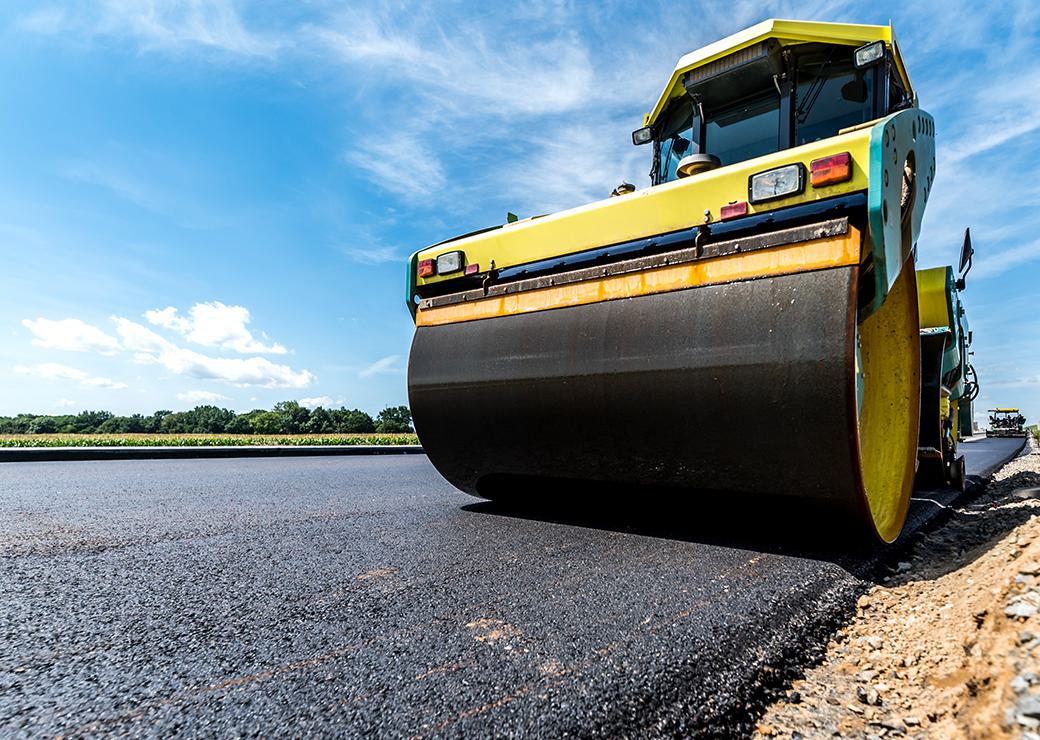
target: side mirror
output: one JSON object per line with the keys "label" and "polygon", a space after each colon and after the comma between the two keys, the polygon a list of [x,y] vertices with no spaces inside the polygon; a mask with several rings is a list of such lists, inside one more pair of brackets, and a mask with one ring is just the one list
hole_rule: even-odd
{"label": "side mirror", "polygon": [[843,100],[861,104],[866,102],[869,97],[869,92],[868,87],[861,74],[857,74],[855,78],[843,85],[840,92]]}
{"label": "side mirror", "polygon": [[964,290],[966,286],[965,278],[973,263],[972,259],[974,252],[970,235],[970,228],[966,228],[964,238],[960,255],[958,271],[961,275],[956,282],[956,286],[958,290]]}

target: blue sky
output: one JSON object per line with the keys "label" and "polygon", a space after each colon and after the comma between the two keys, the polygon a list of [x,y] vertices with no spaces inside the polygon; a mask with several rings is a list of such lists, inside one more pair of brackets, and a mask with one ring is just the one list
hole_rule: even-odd
{"label": "blue sky", "polygon": [[970,3],[711,2],[525,3],[378,3],[98,0],[80,3],[0,2],[0,351],[0,414],[73,412],[98,407],[121,413],[187,408],[206,401],[245,411],[288,398],[374,410],[407,401],[404,370],[413,326],[403,304],[404,260],[411,251],[449,236],[503,221],[507,210],[525,216],[596,200],[622,180],[647,185],[647,152],[628,140],[681,54],[768,17],[894,24],[922,104],[937,120],[939,157],[937,180],[919,246],[922,267],[954,261],[964,226],[972,226],[978,256],[965,298],[975,334],[975,362],[983,384],[982,405],[1022,405],[1034,421],[1040,414],[1040,242],[1036,224],[1040,200],[1039,11],[1033,2],[1002,3],[994,13]]}

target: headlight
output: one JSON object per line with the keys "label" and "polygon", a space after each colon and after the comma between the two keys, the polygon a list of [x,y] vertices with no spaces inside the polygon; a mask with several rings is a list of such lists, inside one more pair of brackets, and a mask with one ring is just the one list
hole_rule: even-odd
{"label": "headlight", "polygon": [[648,143],[652,140],[652,128],[646,125],[645,127],[638,129],[632,133],[632,140],[634,145],[642,145]]}
{"label": "headlight", "polygon": [[442,275],[458,271],[462,269],[464,264],[464,256],[462,251],[454,251],[438,255],[436,262],[436,273]]}
{"label": "headlight", "polygon": [[876,41],[857,48],[854,54],[854,59],[856,68],[863,68],[872,64],[880,60],[884,55],[885,48],[883,41]]}
{"label": "headlight", "polygon": [[755,174],[750,177],[748,186],[749,200],[753,203],[759,203],[786,197],[803,192],[805,183],[804,168],[800,162]]}

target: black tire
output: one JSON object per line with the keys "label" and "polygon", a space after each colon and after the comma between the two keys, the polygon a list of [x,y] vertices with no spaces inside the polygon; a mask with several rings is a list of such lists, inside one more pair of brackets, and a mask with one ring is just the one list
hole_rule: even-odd
{"label": "black tire", "polygon": [[964,492],[966,488],[966,468],[964,455],[953,460],[950,466],[950,473],[949,478],[951,487],[960,492]]}

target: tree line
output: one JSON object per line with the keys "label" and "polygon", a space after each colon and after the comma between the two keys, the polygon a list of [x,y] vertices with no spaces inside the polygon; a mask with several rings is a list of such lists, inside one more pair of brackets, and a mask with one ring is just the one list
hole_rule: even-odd
{"label": "tree line", "polygon": [[276,403],[272,410],[256,409],[242,414],[212,405],[200,405],[189,411],[177,412],[161,410],[149,415],[118,416],[108,411],[85,411],[72,415],[44,415],[22,414],[11,417],[0,417],[0,434],[37,434],[52,433],[75,434],[104,433],[172,433],[287,434],[380,433],[407,433],[413,431],[411,415],[407,406],[386,407],[374,418],[366,412],[356,409],[306,408],[294,400]]}

